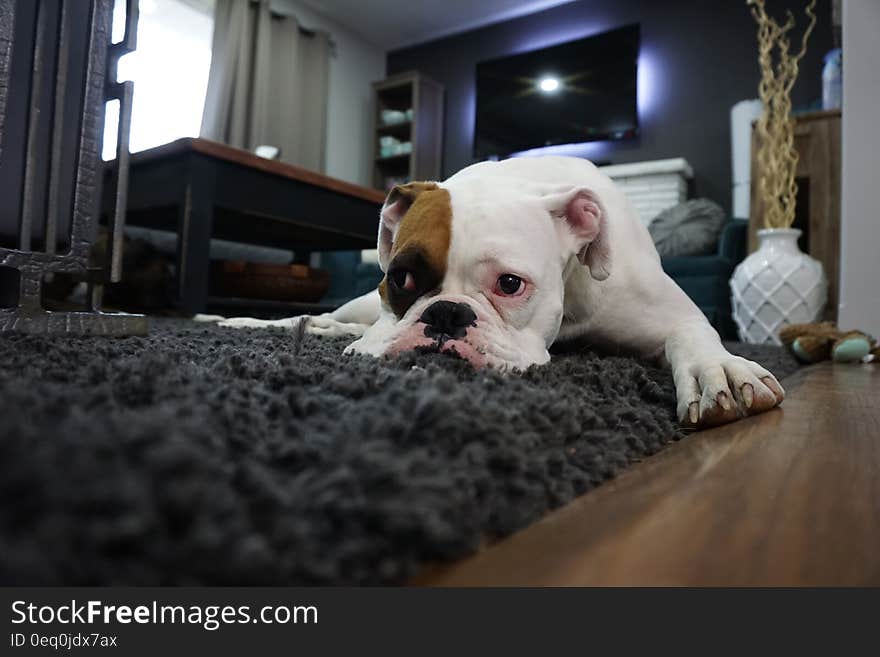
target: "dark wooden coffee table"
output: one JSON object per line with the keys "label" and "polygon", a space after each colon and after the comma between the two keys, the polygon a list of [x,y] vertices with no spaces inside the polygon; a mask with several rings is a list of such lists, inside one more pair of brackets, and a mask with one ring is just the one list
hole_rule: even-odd
{"label": "dark wooden coffee table", "polygon": [[[285,163],[264,159],[249,152],[199,138],[186,138],[133,155],[131,161],[126,224],[178,233],[177,262],[177,304],[180,311],[193,314],[207,310],[209,282],[209,240],[213,238],[293,250],[300,259],[313,250],[354,250],[375,247],[378,215],[384,196],[382,192],[352,184]],[[108,196],[103,207],[110,207]]]}

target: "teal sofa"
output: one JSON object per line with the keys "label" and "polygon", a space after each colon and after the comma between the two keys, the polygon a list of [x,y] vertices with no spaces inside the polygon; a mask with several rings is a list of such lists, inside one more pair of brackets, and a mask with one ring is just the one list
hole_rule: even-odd
{"label": "teal sofa", "polygon": [[730,285],[729,281],[735,268],[745,258],[747,247],[748,220],[732,219],[722,227],[716,252],[705,255],[662,258],[661,262],[664,270],[688,295],[704,313],[724,340],[737,340],[737,331],[732,318]]}

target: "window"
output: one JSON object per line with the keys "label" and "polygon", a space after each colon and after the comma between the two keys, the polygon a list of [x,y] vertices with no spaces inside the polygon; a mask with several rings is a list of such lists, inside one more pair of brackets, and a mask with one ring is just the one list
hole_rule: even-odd
{"label": "window", "polygon": [[[141,0],[136,50],[119,61],[118,79],[134,81],[134,93],[130,139],[130,151],[136,152],[157,146],[182,137],[197,136],[200,128],[209,74],[213,25],[213,0]],[[105,160],[114,158],[118,120],[118,102],[108,103],[105,127],[103,154]],[[113,24],[113,42],[121,41],[124,31],[124,0],[116,0]]]}

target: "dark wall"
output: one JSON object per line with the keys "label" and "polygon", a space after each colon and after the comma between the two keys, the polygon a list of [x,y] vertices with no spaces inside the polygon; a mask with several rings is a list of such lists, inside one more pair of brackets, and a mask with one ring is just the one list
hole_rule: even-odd
{"label": "dark wall", "polygon": [[[473,162],[474,80],[476,62],[564,42],[636,22],[642,24],[639,91],[640,137],[627,142],[596,142],[556,151],[607,163],[619,163],[684,156],[695,169],[695,194],[713,199],[729,209],[731,180],[730,109],[739,100],[757,97],[758,79],[756,26],[744,0],[584,0],[388,54],[388,74],[416,69],[444,84],[446,93],[444,177]],[[794,109],[804,108],[820,100],[822,58],[833,46],[829,0],[817,1],[817,22],[793,92]],[[793,10],[799,26],[805,24],[804,0],[767,0],[771,13],[781,17],[786,8]]]}

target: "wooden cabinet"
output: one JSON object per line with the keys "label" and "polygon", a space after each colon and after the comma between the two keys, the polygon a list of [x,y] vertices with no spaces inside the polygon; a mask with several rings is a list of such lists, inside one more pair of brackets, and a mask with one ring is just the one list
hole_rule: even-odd
{"label": "wooden cabinet", "polygon": [[443,112],[443,86],[417,72],[405,72],[373,84],[375,99],[373,185],[378,189],[387,190],[394,185],[415,180],[440,180],[441,174]]}
{"label": "wooden cabinet", "polygon": [[[829,283],[825,319],[836,320],[839,297],[840,220],[841,206],[840,178],[841,164],[841,114],[839,110],[805,113],[796,117],[794,137],[796,149],[799,155],[796,176],[798,187],[796,216],[793,227],[804,231],[799,243],[802,249],[823,264]],[[757,230],[762,228],[762,202],[758,188],[761,172],[756,157],[758,138],[753,125],[752,142],[751,207],[749,229],[749,252],[757,249]]]}

